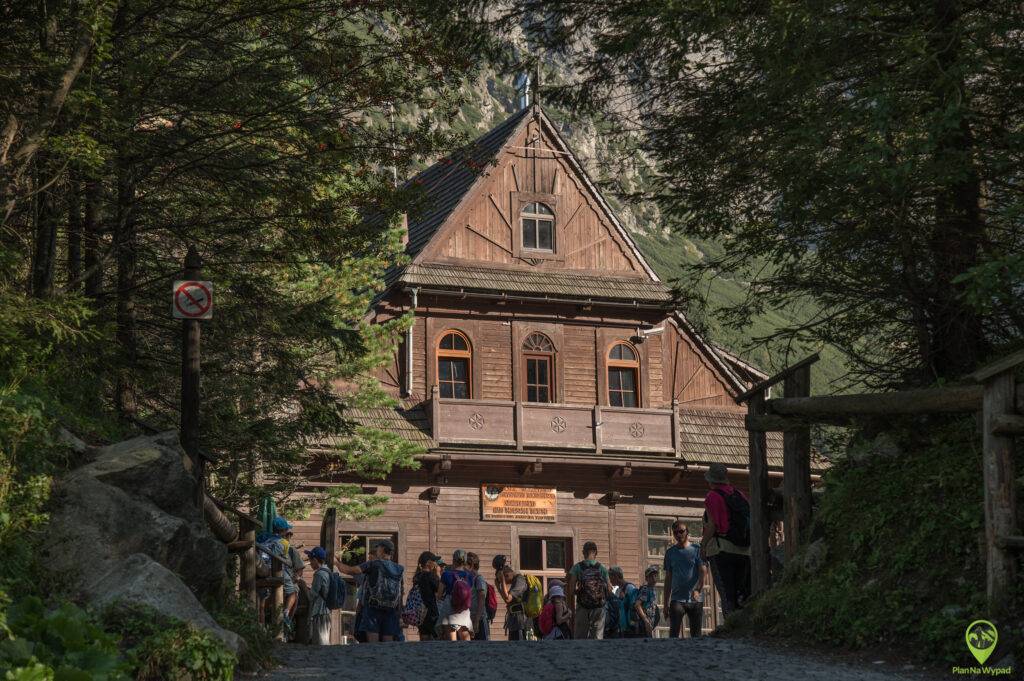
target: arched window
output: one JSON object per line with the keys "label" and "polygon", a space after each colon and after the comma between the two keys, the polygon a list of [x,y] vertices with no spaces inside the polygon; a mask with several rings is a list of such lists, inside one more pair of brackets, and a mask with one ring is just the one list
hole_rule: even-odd
{"label": "arched window", "polygon": [[472,354],[469,342],[465,335],[457,331],[448,331],[442,337],[437,348],[437,373],[440,398],[468,399],[471,397],[471,366]]}
{"label": "arched window", "polygon": [[555,347],[548,337],[540,333],[532,333],[523,342],[524,400],[529,402],[549,403],[555,401],[554,374]]}
{"label": "arched window", "polygon": [[552,251],[554,247],[554,213],[548,206],[542,203],[536,202],[525,205],[521,214],[522,236],[522,245],[524,249],[531,249]]}
{"label": "arched window", "polygon": [[639,392],[639,373],[640,365],[637,353],[633,347],[621,342],[614,345],[609,352],[607,365],[608,377],[608,391],[609,405],[619,407],[640,407]]}

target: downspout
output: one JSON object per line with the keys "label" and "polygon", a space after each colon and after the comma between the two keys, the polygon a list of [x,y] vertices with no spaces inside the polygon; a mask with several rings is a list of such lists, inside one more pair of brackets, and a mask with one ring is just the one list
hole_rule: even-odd
{"label": "downspout", "polygon": [[418,305],[418,288],[410,288],[411,300],[410,312],[413,317],[412,322],[406,332],[405,345],[405,363],[406,367],[404,393],[405,398],[411,397],[413,388],[413,338],[415,319],[415,312]]}

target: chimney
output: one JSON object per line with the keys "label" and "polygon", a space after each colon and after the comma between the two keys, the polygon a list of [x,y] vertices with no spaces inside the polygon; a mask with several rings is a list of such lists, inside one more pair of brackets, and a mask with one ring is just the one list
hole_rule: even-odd
{"label": "chimney", "polygon": [[531,90],[530,92],[531,80],[530,75],[526,72],[522,72],[517,77],[515,83],[516,92],[517,92],[519,110],[527,109],[530,105],[530,100]]}

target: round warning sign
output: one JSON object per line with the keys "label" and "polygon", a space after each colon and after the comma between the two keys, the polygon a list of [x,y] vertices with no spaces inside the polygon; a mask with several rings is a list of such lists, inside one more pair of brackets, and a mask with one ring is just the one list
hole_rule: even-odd
{"label": "round warning sign", "polygon": [[212,282],[206,281],[190,281],[175,281],[173,287],[173,301],[172,310],[174,318],[191,319],[212,319]]}

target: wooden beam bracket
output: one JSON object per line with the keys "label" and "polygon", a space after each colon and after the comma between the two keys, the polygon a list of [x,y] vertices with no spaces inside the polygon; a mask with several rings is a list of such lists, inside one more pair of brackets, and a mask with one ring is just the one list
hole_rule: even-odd
{"label": "wooden beam bracket", "polygon": [[632,474],[632,468],[629,464],[624,466],[618,467],[612,470],[610,474],[610,478],[629,478]]}
{"label": "wooden beam bracket", "polygon": [[757,394],[762,394],[769,388],[782,381],[795,372],[818,361],[820,357],[819,353],[815,353],[784,369],[772,376],[756,384],[744,392],[736,396],[733,400],[738,404],[742,404]]}
{"label": "wooden beam bracket", "polygon": [[543,471],[543,464],[540,458],[520,468],[520,474],[523,476],[529,476],[541,474]]}

